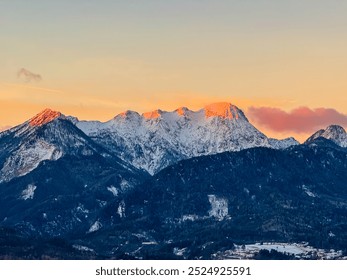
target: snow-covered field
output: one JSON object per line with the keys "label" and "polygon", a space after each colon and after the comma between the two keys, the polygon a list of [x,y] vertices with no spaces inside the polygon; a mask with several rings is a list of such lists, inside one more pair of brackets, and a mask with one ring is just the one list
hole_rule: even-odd
{"label": "snow-covered field", "polygon": [[236,248],[233,250],[229,250],[222,252],[218,252],[212,256],[216,259],[252,259],[256,253],[257,253],[261,250],[267,250],[269,251],[274,250],[281,253],[287,254],[294,255],[296,259],[344,259],[342,251],[318,249],[310,246],[306,243],[254,243],[256,244],[240,245],[235,245]]}

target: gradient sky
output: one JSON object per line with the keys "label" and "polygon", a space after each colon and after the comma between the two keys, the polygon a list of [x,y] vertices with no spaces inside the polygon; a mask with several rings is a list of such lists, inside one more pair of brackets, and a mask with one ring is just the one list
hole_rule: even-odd
{"label": "gradient sky", "polygon": [[[159,108],[171,111],[183,105],[196,110],[211,102],[224,101],[230,102],[251,114],[250,119],[267,135],[281,137],[293,135],[302,140],[319,126],[326,124],[316,109],[334,109],[339,117],[335,120],[346,127],[347,115],[347,0],[292,0],[288,1],[266,0],[145,0],[101,0],[97,1],[69,0],[50,1],[44,0],[0,0],[0,128],[21,123],[47,107],[84,119],[107,120],[127,109],[143,112]],[[312,110],[313,125],[305,123],[307,130],[293,130],[291,126],[279,128],[271,123],[272,117],[286,116],[287,124],[291,119],[287,117],[295,114],[296,121],[308,115],[301,108]],[[28,80],[16,74],[23,68],[41,76],[42,80]]]}

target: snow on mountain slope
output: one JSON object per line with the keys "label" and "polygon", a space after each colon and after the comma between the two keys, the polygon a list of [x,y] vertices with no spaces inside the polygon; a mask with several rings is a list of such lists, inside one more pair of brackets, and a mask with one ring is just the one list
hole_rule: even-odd
{"label": "snow on mountain slope", "polygon": [[269,138],[269,142],[271,147],[275,149],[285,149],[291,146],[298,145],[299,143],[295,138],[291,137],[287,138],[280,140],[272,138]]}
{"label": "snow on mountain slope", "polygon": [[162,169],[180,160],[205,155],[220,153],[226,151],[237,151],[243,149],[260,146],[279,148],[285,148],[299,143],[293,139],[281,141],[274,139],[270,140],[250,123],[242,111],[232,104],[223,102],[211,104],[196,112],[192,111],[183,106],[172,112],[157,110],[140,115],[136,112],[127,111],[118,115],[113,119],[107,122],[83,121],[75,123],[79,128],[98,143],[116,153],[120,158],[138,168],[146,170],[151,174],[155,174]]}
{"label": "snow on mountain slope", "polygon": [[316,139],[320,137],[322,137],[331,140],[341,147],[347,147],[347,134],[344,128],[338,125],[331,125],[326,128],[327,129],[322,129],[318,131],[308,138],[305,143],[310,143]]}
{"label": "snow on mountain slope", "polygon": [[102,148],[97,145],[69,121],[60,113],[47,109],[45,110],[23,124],[8,130],[0,134],[0,183],[11,180],[13,178],[24,175],[36,168],[43,160],[57,160],[66,154],[75,155],[91,155],[95,153],[99,153],[107,155]]}

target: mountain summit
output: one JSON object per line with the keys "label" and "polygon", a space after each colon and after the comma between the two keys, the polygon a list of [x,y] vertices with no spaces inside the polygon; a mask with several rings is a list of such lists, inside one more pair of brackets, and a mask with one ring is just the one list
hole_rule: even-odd
{"label": "mountain summit", "polygon": [[106,157],[109,153],[104,149],[95,143],[72,123],[67,117],[60,113],[49,109],[46,109],[21,125],[12,128],[0,134],[0,183],[5,182],[17,177],[22,176],[32,171],[44,160],[57,160],[65,155],[84,156],[99,154]]}
{"label": "mountain summit", "polygon": [[334,142],[338,145],[342,147],[347,147],[347,134],[344,128],[338,125],[331,125],[326,128],[327,129],[322,129],[318,131],[308,138],[305,143],[308,144],[312,142],[316,139],[320,137],[322,137],[330,140]]}
{"label": "mountain summit", "polygon": [[218,102],[220,103],[215,103],[205,106],[203,110],[204,110],[206,118],[213,117],[220,117],[226,119],[235,119],[242,118],[248,121],[247,119],[241,110],[235,106],[230,103],[224,102]]}
{"label": "mountain summit", "polygon": [[29,124],[32,126],[41,126],[50,122],[54,120],[59,117],[63,116],[60,112],[54,111],[50,109],[46,109],[44,110],[31,119],[30,118]]}

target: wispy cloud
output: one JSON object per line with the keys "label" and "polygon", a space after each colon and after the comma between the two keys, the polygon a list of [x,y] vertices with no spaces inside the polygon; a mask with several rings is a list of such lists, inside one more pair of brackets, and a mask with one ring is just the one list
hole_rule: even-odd
{"label": "wispy cloud", "polygon": [[21,68],[17,73],[17,78],[19,79],[23,79],[27,82],[38,82],[42,80],[42,79],[41,75],[37,74],[34,73],[24,68]]}
{"label": "wispy cloud", "polygon": [[49,88],[39,87],[22,84],[3,83],[0,83],[1,84],[5,86],[12,87],[16,87],[28,89],[37,91],[41,91],[51,93],[65,93],[62,91]]}
{"label": "wispy cloud", "polygon": [[251,121],[266,128],[276,132],[311,133],[316,130],[332,124],[337,124],[347,127],[347,115],[330,108],[317,108],[311,109],[307,107],[298,107],[289,112],[283,110],[278,108],[266,107],[250,107],[248,110],[248,115]]}

